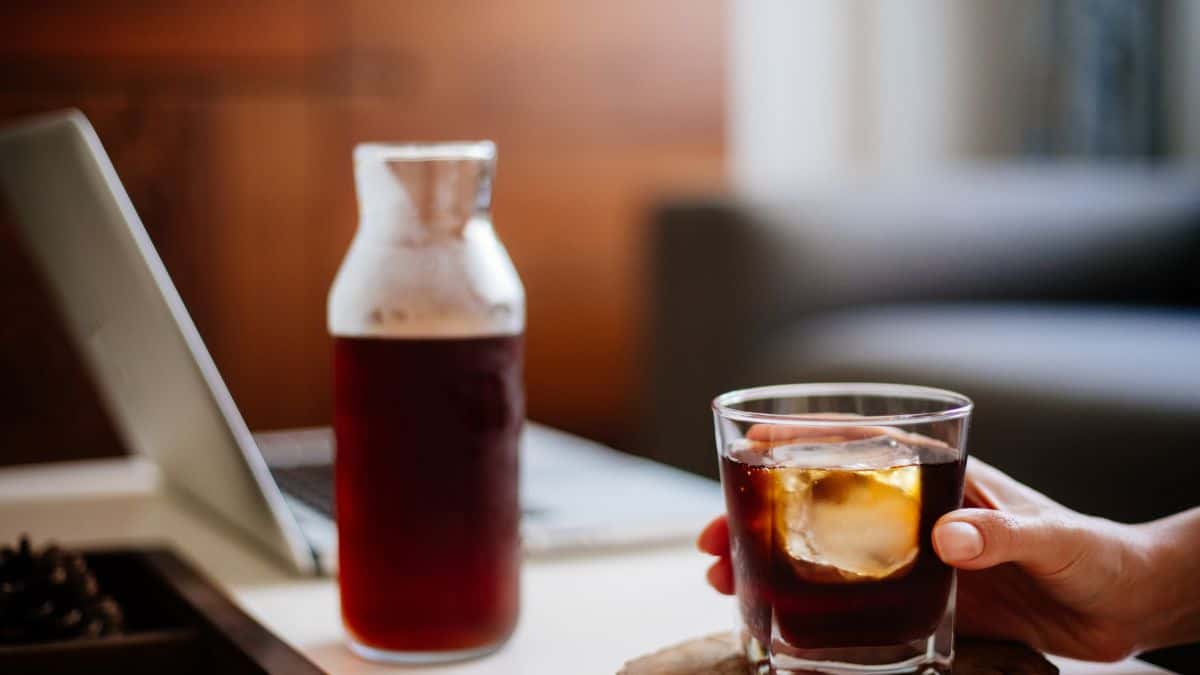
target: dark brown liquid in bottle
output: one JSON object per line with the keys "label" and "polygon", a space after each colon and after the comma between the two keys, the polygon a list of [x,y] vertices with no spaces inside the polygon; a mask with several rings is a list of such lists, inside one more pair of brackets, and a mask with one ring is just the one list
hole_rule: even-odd
{"label": "dark brown liquid in bottle", "polygon": [[931,635],[941,619],[952,584],[952,569],[938,559],[931,546],[931,530],[937,519],[961,503],[964,461],[938,456],[920,465],[920,507],[918,533],[919,548],[915,561],[903,572],[882,580],[849,582],[832,580],[819,582],[801,575],[777,538],[773,536],[775,512],[772,503],[774,473],[785,469],[753,465],[723,455],[721,463],[722,481],[726,493],[738,600],[743,619],[751,634],[764,644],[770,643],[773,617],[782,638],[794,648],[854,647],[899,644]]}
{"label": "dark brown liquid in bottle", "polygon": [[521,380],[523,340],[520,336],[441,339],[334,338],[334,424],[336,436],[336,515],[339,534],[339,574],[343,621],[356,641],[374,648],[397,651],[443,651],[479,648],[500,642],[512,632],[517,618],[519,563],[518,536],[517,441],[524,414]]}

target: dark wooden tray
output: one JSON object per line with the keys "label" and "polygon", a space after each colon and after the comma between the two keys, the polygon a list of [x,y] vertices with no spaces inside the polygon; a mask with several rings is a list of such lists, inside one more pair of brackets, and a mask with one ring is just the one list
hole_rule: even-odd
{"label": "dark wooden tray", "polygon": [[225,595],[186,562],[167,549],[126,549],[87,552],[83,553],[102,590],[123,606],[126,628],[123,636],[0,648],[0,673],[52,675],[71,673],[120,673],[132,675],[169,673],[187,675],[218,672],[224,675],[258,675],[269,673],[312,675],[324,672],[237,607]]}

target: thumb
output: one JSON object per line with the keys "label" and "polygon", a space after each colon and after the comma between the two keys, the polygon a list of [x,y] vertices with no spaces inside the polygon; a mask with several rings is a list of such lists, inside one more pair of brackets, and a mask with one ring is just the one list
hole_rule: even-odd
{"label": "thumb", "polygon": [[933,533],[933,545],[940,558],[949,565],[966,570],[982,569],[1008,562],[1018,563],[1032,574],[1039,576],[1053,575],[1069,567],[1079,559],[1083,549],[1083,536],[1079,530],[1061,521],[1034,516],[1021,516],[990,509],[961,509],[943,516],[936,524]]}

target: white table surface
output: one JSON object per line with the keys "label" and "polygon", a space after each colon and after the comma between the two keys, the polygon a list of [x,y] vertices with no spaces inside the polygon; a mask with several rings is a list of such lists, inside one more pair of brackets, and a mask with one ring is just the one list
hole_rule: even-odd
{"label": "white table surface", "polygon": [[[155,468],[144,460],[121,459],[36,466],[0,470],[0,541],[14,541],[24,531],[36,536],[36,544],[51,538],[70,546],[108,546],[141,542],[168,543],[224,588],[246,611],[330,673],[435,673],[439,675],[498,674],[612,674],[628,659],[689,638],[729,628],[735,614],[732,601],[709,590],[702,579],[708,559],[685,545],[604,554],[528,560],[524,566],[521,619],[513,639],[496,654],[474,662],[427,668],[386,666],[359,661],[343,645],[334,580],[297,578],[209,518],[198,508],[162,491]],[[1132,659],[1116,664],[1092,664],[1053,658],[1066,675],[1131,675],[1169,672]]]}

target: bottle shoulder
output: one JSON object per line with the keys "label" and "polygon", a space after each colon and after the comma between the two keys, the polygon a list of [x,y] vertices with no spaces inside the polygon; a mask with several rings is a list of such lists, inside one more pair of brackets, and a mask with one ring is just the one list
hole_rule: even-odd
{"label": "bottle shoulder", "polygon": [[421,337],[455,337],[520,334],[524,331],[525,300],[523,287],[509,256],[489,226],[455,237],[415,243],[391,241],[362,235],[361,230],[351,245],[333,283],[328,300],[328,329],[335,336]]}

